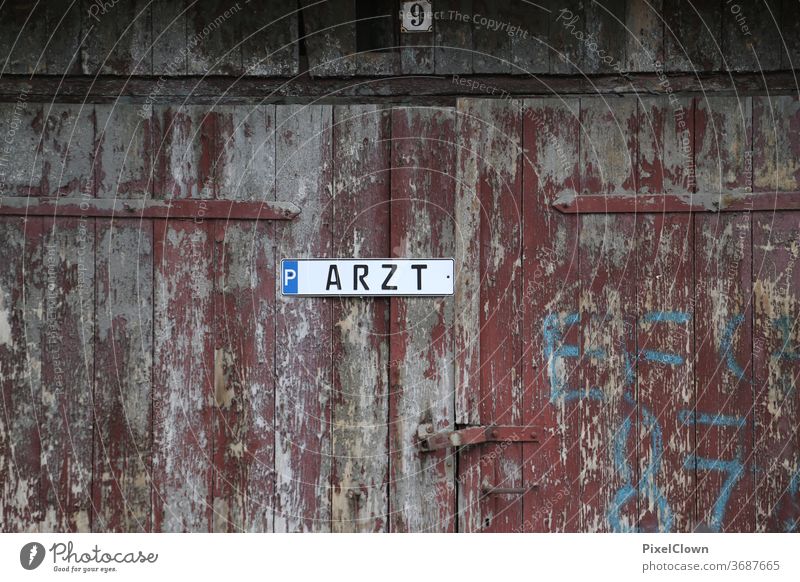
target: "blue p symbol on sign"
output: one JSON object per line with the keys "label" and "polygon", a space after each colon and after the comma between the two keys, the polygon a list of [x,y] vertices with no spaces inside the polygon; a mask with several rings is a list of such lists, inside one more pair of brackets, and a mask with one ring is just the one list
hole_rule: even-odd
{"label": "blue p symbol on sign", "polygon": [[282,262],[282,276],[283,294],[297,294],[298,290],[298,270],[297,261],[288,261],[286,260]]}

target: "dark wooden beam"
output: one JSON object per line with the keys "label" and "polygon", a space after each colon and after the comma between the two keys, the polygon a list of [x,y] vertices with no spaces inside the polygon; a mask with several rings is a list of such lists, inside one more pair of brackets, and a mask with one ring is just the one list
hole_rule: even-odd
{"label": "dark wooden beam", "polygon": [[70,197],[54,198],[19,197],[0,197],[0,215],[70,217],[103,217],[119,219],[131,218],[214,219],[237,220],[292,220],[301,212],[294,204],[287,202],[266,201],[262,202],[190,199],[166,201],[146,199],[103,199]]}
{"label": "dark wooden beam", "polygon": [[265,77],[159,77],[73,76],[69,77],[12,75],[0,76],[0,101],[16,101],[22,92],[32,101],[55,101],[67,103],[108,102],[121,98],[127,102],[144,103],[254,103],[370,101],[443,101],[461,97],[513,97],[584,94],[627,95],[633,94],[666,95],[667,89],[676,94],[730,93],[739,95],[756,94],[798,94],[798,84],[795,74],[790,71],[764,73],[749,73],[681,74],[668,76],[668,85],[663,78],[653,73],[632,74],[626,77],[615,75],[569,76],[548,75],[530,76],[503,75],[367,77],[333,78],[312,78],[307,73],[290,79]]}

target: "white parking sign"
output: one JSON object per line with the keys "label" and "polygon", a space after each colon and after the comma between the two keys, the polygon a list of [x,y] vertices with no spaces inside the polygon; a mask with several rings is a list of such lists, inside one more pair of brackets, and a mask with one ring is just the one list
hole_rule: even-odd
{"label": "white parking sign", "polygon": [[285,259],[281,261],[281,286],[283,295],[308,296],[444,296],[453,294],[454,284],[454,260],[450,258],[444,259],[316,259]]}

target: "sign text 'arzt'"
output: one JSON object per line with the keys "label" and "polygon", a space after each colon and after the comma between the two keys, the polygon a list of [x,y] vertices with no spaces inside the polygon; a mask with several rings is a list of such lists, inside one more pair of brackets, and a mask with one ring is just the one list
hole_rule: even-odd
{"label": "sign text 'arzt'", "polygon": [[281,261],[281,282],[283,295],[312,296],[444,296],[453,294],[454,284],[454,259],[426,259],[285,259]]}

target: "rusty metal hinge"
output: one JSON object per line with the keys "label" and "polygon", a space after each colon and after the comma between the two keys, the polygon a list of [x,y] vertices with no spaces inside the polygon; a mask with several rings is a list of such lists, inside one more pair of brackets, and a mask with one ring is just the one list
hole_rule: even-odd
{"label": "rusty metal hinge", "polygon": [[527,442],[538,442],[541,431],[538,426],[504,426],[494,425],[469,427],[457,430],[434,432],[433,424],[423,424],[418,427],[419,446],[422,451],[432,451],[450,447],[462,447],[492,442],[516,443]]}

